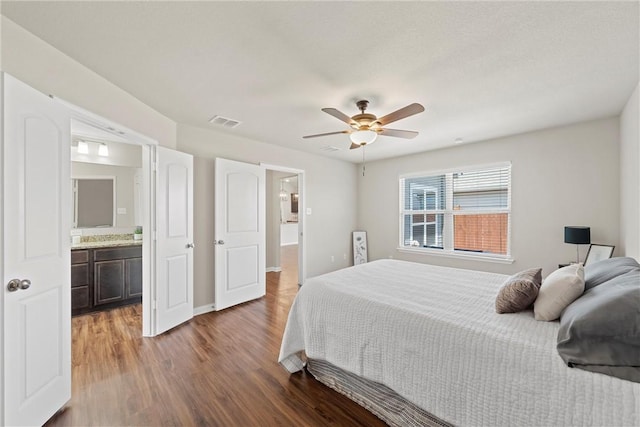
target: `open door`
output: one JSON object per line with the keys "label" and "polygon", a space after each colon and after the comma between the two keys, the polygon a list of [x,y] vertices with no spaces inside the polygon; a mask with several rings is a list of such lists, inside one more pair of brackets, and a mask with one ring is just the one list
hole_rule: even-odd
{"label": "open door", "polygon": [[156,251],[155,268],[156,272],[155,307],[155,334],[160,334],[192,318],[193,312],[193,156],[188,154],[157,146],[156,212]]}
{"label": "open door", "polygon": [[2,348],[4,391],[4,419],[0,421],[1,425],[42,425],[71,398],[70,245],[71,209],[70,158],[69,150],[70,132],[70,119],[68,110],[57,102],[8,75],[3,73],[4,93],[4,130],[2,150],[3,220],[3,289],[2,308],[4,344]]}
{"label": "open door", "polygon": [[215,305],[215,309],[219,310],[264,296],[266,292],[265,257],[265,169],[260,166],[217,158],[215,168]]}

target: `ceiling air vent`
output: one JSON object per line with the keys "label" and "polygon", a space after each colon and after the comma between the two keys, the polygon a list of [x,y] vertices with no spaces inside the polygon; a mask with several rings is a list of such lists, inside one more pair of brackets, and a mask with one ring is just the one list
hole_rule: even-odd
{"label": "ceiling air vent", "polygon": [[341,150],[340,149],[334,146],[325,146],[320,148],[321,151],[329,152],[333,152]]}
{"label": "ceiling air vent", "polygon": [[236,120],[230,119],[217,115],[210,119],[210,123],[211,123],[217,126],[228,128],[234,128],[241,124],[241,122]]}

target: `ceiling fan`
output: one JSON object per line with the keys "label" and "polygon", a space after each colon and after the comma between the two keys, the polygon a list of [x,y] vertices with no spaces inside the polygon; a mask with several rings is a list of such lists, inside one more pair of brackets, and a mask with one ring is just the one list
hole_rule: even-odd
{"label": "ceiling fan", "polygon": [[365,100],[356,101],[357,108],[362,112],[351,117],[334,108],[323,108],[322,111],[335,117],[349,125],[351,129],[341,131],[318,134],[303,136],[303,138],[312,138],[337,134],[349,134],[352,143],[349,149],[355,149],[373,143],[376,139],[378,134],[388,136],[409,139],[414,138],[419,132],[384,128],[388,124],[422,112],[424,111],[424,107],[416,102],[398,110],[379,118],[372,114],[364,112],[368,105],[369,101]]}

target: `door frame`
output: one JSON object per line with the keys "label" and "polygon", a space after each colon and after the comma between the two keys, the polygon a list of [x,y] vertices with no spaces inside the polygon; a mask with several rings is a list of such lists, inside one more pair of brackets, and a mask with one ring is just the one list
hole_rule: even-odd
{"label": "door frame", "polygon": [[156,147],[160,144],[156,140],[84,109],[52,95],[52,98],[70,110],[71,119],[96,128],[113,135],[120,139],[126,139],[129,143],[141,146],[142,150],[142,198],[141,214],[143,230],[147,230],[148,237],[142,241],[143,277],[142,316],[142,336],[149,337],[157,335],[153,303],[155,299],[156,289],[155,264],[155,232],[156,202],[155,198],[156,176],[156,166],[157,160]]}
{"label": "door frame", "polygon": [[[4,106],[5,102],[4,95],[4,83],[5,79],[0,69],[0,176],[3,181],[4,177],[4,146],[5,142],[4,137]],[[0,423],[3,423],[5,419],[5,399],[4,380],[5,376],[4,369],[4,363],[0,363],[0,374],[3,384],[0,384]],[[4,242],[4,194],[0,198],[0,241]],[[4,354],[4,316],[0,314],[0,354]],[[4,302],[5,292],[0,292],[0,307],[4,307]],[[0,244],[0,259],[4,260],[4,244]],[[3,261],[0,265],[0,277],[5,278]],[[0,186],[3,189],[3,182]],[[2,283],[3,288],[6,283]]]}
{"label": "door frame", "polygon": [[306,222],[305,218],[306,214],[306,203],[305,170],[261,162],[260,165],[263,169],[273,171],[289,173],[297,175],[298,179],[298,236],[298,284],[303,285],[306,279],[306,253],[305,249],[306,235]]}

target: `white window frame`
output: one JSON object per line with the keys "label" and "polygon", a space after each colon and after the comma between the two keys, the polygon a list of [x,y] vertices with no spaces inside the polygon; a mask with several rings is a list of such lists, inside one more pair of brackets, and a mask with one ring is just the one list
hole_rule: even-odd
{"label": "white window frame", "polygon": [[[458,211],[453,210],[453,174],[508,167],[511,168],[511,161],[491,164],[477,165],[445,170],[420,172],[400,175],[398,179],[399,199],[399,229],[398,252],[429,255],[466,259],[471,259],[501,263],[514,263],[511,254],[511,196],[512,192],[511,173],[508,184],[507,208],[499,208],[481,209]],[[506,254],[477,253],[453,249],[454,236],[453,223],[455,215],[471,215],[485,213],[507,213],[507,247]],[[404,209],[404,197],[402,180],[408,178],[441,176],[445,175],[445,209],[414,211]],[[404,216],[415,214],[428,214],[443,214],[444,222],[442,236],[443,249],[405,246],[404,241]]]}
{"label": "white window frame", "polygon": [[[434,210],[413,210],[413,200],[410,200],[411,221],[410,228],[410,240],[414,240],[413,227],[423,225],[423,238],[426,242],[427,225],[434,225],[437,230],[441,220],[439,216],[435,215],[436,220],[430,222],[426,220],[426,215],[434,215]],[[429,186],[420,186],[419,190],[422,190],[424,198],[424,204],[426,208],[426,193],[433,193],[435,197],[435,206],[438,206],[438,197],[439,197],[437,188]],[[425,218],[425,221],[421,222],[413,223],[413,215],[423,215]]]}

